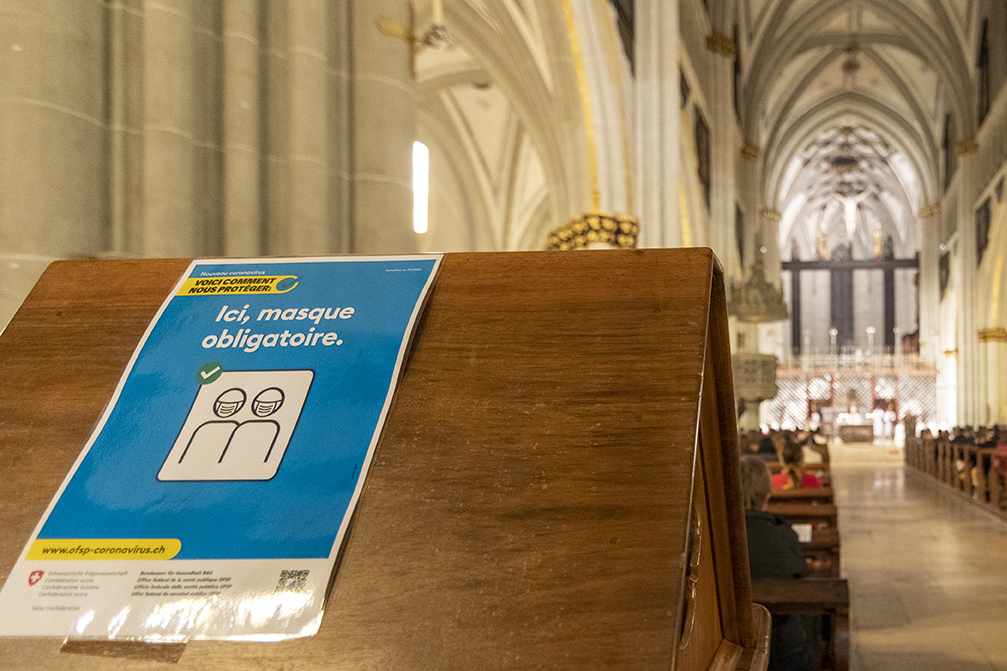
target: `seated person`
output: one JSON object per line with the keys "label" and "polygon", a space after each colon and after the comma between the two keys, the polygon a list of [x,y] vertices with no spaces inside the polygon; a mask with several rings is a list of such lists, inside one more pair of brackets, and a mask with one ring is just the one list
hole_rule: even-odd
{"label": "seated person", "polygon": [[1000,429],[999,425],[995,425],[991,428],[985,428],[982,435],[976,439],[978,446],[985,448],[994,448],[1000,444]]}
{"label": "seated person", "polygon": [[762,435],[758,443],[757,456],[764,461],[774,461],[778,459],[777,451],[772,437],[768,435]]}
{"label": "seated person", "polygon": [[[765,510],[772,489],[769,472],[764,462],[755,457],[746,456],[741,458],[741,486],[745,512],[750,570],[752,579],[796,579],[807,575],[807,567],[803,552],[796,534],[787,522],[778,516]],[[782,670],[803,671],[811,668],[817,651],[815,639],[812,633],[813,622],[800,616],[773,616],[768,671]]]}
{"label": "seated person", "polygon": [[753,430],[739,432],[739,450],[742,455],[752,454],[757,452],[759,448],[759,444],[762,437],[760,432]]}
{"label": "seated person", "polygon": [[772,488],[777,489],[795,489],[819,487],[823,486],[821,481],[817,476],[803,471],[804,459],[803,448],[792,441],[788,441],[781,450],[780,459],[783,465],[782,472],[772,476]]}
{"label": "seated person", "polygon": [[827,462],[828,452],[827,441],[816,432],[808,432],[806,439],[801,442],[804,459],[805,464],[821,464]]}

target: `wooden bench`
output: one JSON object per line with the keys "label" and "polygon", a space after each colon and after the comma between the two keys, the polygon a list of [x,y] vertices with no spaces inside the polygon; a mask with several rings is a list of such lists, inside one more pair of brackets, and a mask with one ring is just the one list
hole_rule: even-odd
{"label": "wooden bench", "polygon": [[772,616],[791,615],[822,616],[822,633],[824,641],[822,668],[834,671],[849,671],[849,595],[848,584],[845,579],[829,579],[807,578],[799,580],[756,580],[752,582],[753,601],[766,607]]}
{"label": "wooden bench", "polygon": [[[811,541],[801,543],[808,565],[810,574],[819,577],[840,577],[840,542],[831,487],[799,490],[773,490],[767,510],[785,518],[793,524],[815,524],[819,528],[813,528]],[[804,506],[797,509],[793,506]],[[822,510],[823,505],[828,507]]]}
{"label": "wooden bench", "polygon": [[813,487],[798,489],[773,489],[770,495],[770,503],[809,503],[830,504],[834,502],[832,486],[826,487]]}
{"label": "wooden bench", "polygon": [[978,446],[973,444],[952,443],[944,438],[919,438],[907,442],[906,455],[906,466],[931,476],[943,484],[970,497],[975,502],[1003,516],[1007,516],[1007,499],[1007,483],[998,468],[995,448]]}
{"label": "wooden bench", "polygon": [[827,577],[838,578],[840,574],[840,539],[838,529],[834,528],[813,529],[811,541],[801,543],[808,565],[810,577]]}
{"label": "wooden bench", "polygon": [[793,502],[779,503],[770,501],[767,510],[786,519],[792,524],[810,523],[819,528],[827,527],[832,528],[837,528],[837,510],[835,504]]}
{"label": "wooden bench", "polygon": [[[804,470],[818,477],[822,482],[824,486],[831,486],[831,477],[828,463],[820,464],[804,464]],[[777,474],[782,472],[783,464],[777,461],[766,462],[771,474]]]}

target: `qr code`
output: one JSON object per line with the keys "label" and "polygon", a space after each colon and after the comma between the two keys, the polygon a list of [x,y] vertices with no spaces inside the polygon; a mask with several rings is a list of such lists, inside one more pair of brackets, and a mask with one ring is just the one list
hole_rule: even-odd
{"label": "qr code", "polygon": [[277,584],[276,591],[304,591],[305,585],[309,570],[282,570]]}

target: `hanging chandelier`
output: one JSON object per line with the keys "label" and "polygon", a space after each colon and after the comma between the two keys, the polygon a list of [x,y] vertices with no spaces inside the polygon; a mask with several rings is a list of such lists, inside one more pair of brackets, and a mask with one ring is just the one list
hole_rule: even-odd
{"label": "hanging chandelier", "polygon": [[783,295],[783,288],[776,288],[765,279],[763,254],[756,254],[752,265],[750,277],[743,283],[732,282],[729,295],[728,308],[729,314],[743,322],[758,323],[784,321],[790,317]]}

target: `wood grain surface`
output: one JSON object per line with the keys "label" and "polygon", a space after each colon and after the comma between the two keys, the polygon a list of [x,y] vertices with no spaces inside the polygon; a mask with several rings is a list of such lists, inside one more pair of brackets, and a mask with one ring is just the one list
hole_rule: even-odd
{"label": "wood grain surface", "polygon": [[[187,669],[673,669],[681,626],[684,558],[708,331],[713,257],[709,250],[650,250],[570,253],[446,254],[412,347],[330,591],[320,631],[315,637],[280,643],[190,642],[176,666]],[[0,443],[4,483],[0,493],[0,577],[6,577],[46,506],[74,462],[149,321],[188,262],[184,260],[59,262],[47,271],[0,339]],[[0,638],[0,667],[7,669],[82,669],[165,668],[163,663],[58,653],[62,640]],[[750,602],[737,607],[749,618],[744,631],[751,639]]]}
{"label": "wood grain surface", "polygon": [[796,502],[775,502],[771,500],[767,505],[766,510],[782,517],[793,524],[809,523],[826,525],[830,527],[835,527],[837,523],[837,507],[833,504],[806,503]]}
{"label": "wood grain surface", "polygon": [[831,486],[824,487],[807,487],[799,489],[772,489],[770,496],[770,503],[826,503],[830,504],[834,502],[834,493]]}

